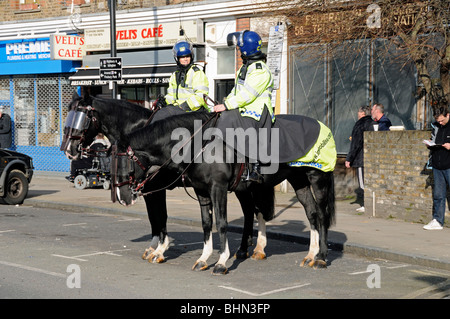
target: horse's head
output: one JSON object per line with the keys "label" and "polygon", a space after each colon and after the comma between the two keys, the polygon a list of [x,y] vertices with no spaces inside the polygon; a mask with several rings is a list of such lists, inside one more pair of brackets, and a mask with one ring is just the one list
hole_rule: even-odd
{"label": "horse's head", "polygon": [[128,146],[118,146],[117,144],[113,145],[111,154],[112,158],[111,167],[111,177],[112,181],[111,194],[111,199],[114,203],[116,199],[120,202],[119,203],[125,206],[135,205],[138,195],[144,184],[150,167],[150,163],[148,157],[142,152],[135,152]]}
{"label": "horse's head", "polygon": [[65,124],[63,140],[61,144],[60,150],[64,152],[67,158],[74,160],[78,159],[83,149],[84,149],[93,142],[96,136],[99,132],[98,125],[92,120],[94,111],[91,105],[92,104],[92,100],[90,96],[86,95],[82,98],[75,92],[68,107],[68,113]]}

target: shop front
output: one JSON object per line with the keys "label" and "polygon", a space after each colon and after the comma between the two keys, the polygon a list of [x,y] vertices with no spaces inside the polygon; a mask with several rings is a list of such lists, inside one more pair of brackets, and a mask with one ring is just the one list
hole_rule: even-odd
{"label": "shop front", "polygon": [[71,60],[52,60],[50,37],[46,38],[31,38],[0,41],[0,105],[4,106],[6,114],[10,114],[13,124],[13,141],[11,149],[19,151],[32,156],[36,170],[55,171],[67,171],[70,164],[69,160],[65,157],[59,149],[63,129],[60,124],[64,122],[67,106],[71,99],[74,88],[70,86],[69,76],[75,72],[77,67],[81,66],[81,61]]}

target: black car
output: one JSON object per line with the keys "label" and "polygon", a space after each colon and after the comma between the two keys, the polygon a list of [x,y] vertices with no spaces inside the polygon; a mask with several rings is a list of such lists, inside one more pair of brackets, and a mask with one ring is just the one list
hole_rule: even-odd
{"label": "black car", "polygon": [[17,152],[6,149],[0,149],[0,203],[4,203],[14,205],[23,203],[28,193],[29,184],[33,175],[33,163],[31,157],[22,153]]}

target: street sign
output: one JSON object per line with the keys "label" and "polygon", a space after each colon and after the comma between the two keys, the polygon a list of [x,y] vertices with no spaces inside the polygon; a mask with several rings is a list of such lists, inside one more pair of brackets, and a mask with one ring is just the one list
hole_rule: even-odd
{"label": "street sign", "polygon": [[100,69],[105,70],[117,69],[121,69],[122,67],[122,58],[120,57],[112,57],[110,58],[100,58]]}
{"label": "street sign", "polygon": [[100,70],[100,80],[107,81],[120,81],[122,78],[122,70],[116,69],[118,70]]}
{"label": "street sign", "polygon": [[122,78],[122,58],[120,57],[111,57],[109,58],[101,58],[100,61],[100,80],[107,81],[120,81]]}

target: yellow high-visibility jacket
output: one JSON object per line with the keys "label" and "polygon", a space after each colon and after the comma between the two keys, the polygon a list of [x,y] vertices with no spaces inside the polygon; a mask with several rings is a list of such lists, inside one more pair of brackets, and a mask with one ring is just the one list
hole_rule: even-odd
{"label": "yellow high-visibility jacket", "polygon": [[239,76],[242,66],[237,73],[235,86],[227,97],[224,103],[227,109],[229,110],[238,108],[243,116],[249,117],[259,121],[261,117],[264,107],[267,106],[270,115],[273,123],[275,120],[271,99],[273,87],[273,78],[271,72],[267,66],[263,61],[256,61],[249,65],[246,74],[245,80],[240,79]]}
{"label": "yellow high-visibility jacket", "polygon": [[180,106],[185,102],[187,103],[191,111],[195,111],[203,107],[209,110],[209,108],[204,99],[204,95],[209,95],[209,82],[204,72],[197,65],[192,65],[186,74],[184,83],[177,83],[177,76],[178,70],[172,74],[169,80],[169,86],[166,98],[166,104],[172,104],[176,106]]}

